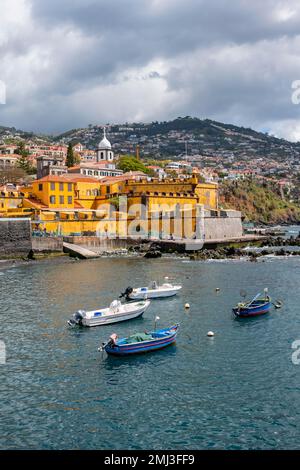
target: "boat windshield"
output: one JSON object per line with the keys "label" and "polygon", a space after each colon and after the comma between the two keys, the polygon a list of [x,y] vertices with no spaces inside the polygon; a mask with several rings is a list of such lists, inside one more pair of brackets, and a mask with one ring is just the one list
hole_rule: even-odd
{"label": "boat windshield", "polygon": [[150,286],[151,289],[157,289],[158,287],[158,285],[156,281],[153,281]]}

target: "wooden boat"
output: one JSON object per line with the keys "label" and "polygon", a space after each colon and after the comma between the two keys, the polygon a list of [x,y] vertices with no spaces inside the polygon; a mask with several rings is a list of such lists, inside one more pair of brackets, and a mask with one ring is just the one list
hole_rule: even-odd
{"label": "wooden boat", "polygon": [[140,299],[151,298],[149,299],[158,298],[164,298],[174,296],[182,289],[182,285],[173,285],[169,283],[165,283],[159,286],[154,280],[149,287],[140,287],[136,288],[128,287],[127,288],[124,293],[121,294],[121,297],[124,296],[128,299],[135,300]]}
{"label": "wooden boat", "polygon": [[117,356],[125,356],[153,351],[164,348],[175,342],[179,325],[177,324],[168,328],[157,330],[147,333],[137,333],[126,338],[120,338],[119,340],[116,334],[111,335],[108,342],[103,344],[99,349],[101,351],[105,350],[109,354]]}
{"label": "wooden boat", "polygon": [[87,311],[81,310],[77,311],[67,323],[71,326],[79,325],[89,327],[103,325],[112,323],[119,322],[131,319],[141,316],[150,305],[150,301],[148,300],[141,301],[122,304],[119,300],[114,300],[108,308],[102,308],[95,310],[91,311]]}
{"label": "wooden boat", "polygon": [[238,317],[251,317],[265,314],[269,312],[272,305],[271,298],[267,293],[267,289],[265,289],[265,296],[262,298],[260,298],[261,294],[260,293],[255,296],[254,299],[248,302],[241,302],[236,305],[233,309],[234,314]]}

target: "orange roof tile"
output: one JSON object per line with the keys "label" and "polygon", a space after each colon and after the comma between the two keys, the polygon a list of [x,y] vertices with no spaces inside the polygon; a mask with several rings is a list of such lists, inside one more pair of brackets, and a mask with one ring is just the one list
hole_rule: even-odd
{"label": "orange roof tile", "polygon": [[54,175],[49,175],[44,177],[34,181],[37,182],[62,182],[69,183],[84,182],[99,183],[99,179],[91,177],[78,174],[65,174],[60,176]]}
{"label": "orange roof tile", "polygon": [[38,208],[42,209],[43,208],[47,208],[48,206],[44,204],[33,198],[26,198],[23,200],[27,201],[35,207]]}
{"label": "orange roof tile", "polygon": [[68,174],[67,177],[66,177],[62,175],[59,176],[55,175],[48,175],[39,179],[35,180],[35,182],[71,182],[68,177]]}
{"label": "orange roof tile", "polygon": [[95,183],[99,184],[100,183],[99,179],[89,176],[87,176],[79,174],[68,174],[66,179],[73,182],[86,182]]}

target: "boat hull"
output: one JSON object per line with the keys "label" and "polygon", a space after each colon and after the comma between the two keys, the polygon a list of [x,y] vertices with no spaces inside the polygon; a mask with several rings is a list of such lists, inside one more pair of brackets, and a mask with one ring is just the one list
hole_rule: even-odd
{"label": "boat hull", "polygon": [[174,286],[173,288],[165,289],[155,289],[143,288],[143,290],[139,289],[133,291],[128,297],[133,300],[137,300],[139,299],[141,300],[145,298],[145,295],[148,299],[161,298],[165,298],[175,296],[180,291],[182,287],[180,286]]}
{"label": "boat hull", "polygon": [[261,315],[263,315],[269,312],[271,307],[271,302],[267,302],[267,303],[248,308],[238,308],[240,307],[233,308],[233,312],[237,317],[246,318],[253,317]]}
{"label": "boat hull", "polygon": [[83,319],[82,321],[82,325],[85,326],[89,327],[98,326],[102,325],[115,323],[125,321],[136,318],[142,316],[146,309],[147,308],[143,308],[133,313],[128,313],[116,314],[98,319]]}
{"label": "boat hull", "polygon": [[117,356],[127,356],[137,354],[145,353],[155,351],[166,347],[176,342],[177,330],[177,325],[171,334],[163,338],[157,338],[152,340],[140,342],[141,343],[123,344],[119,345],[117,344],[113,347],[109,345],[105,347],[105,351],[110,355]]}
{"label": "boat hull", "polygon": [[[103,309],[104,315],[88,316],[84,316],[81,320],[80,325],[87,327],[93,327],[98,326],[120,322],[130,320],[142,316],[149,306],[151,301],[147,301],[139,303],[142,305],[133,306],[133,304],[124,304],[121,311],[113,312],[107,312],[107,309]],[[130,306],[133,308],[130,310]],[[89,312],[86,313],[89,314]]]}

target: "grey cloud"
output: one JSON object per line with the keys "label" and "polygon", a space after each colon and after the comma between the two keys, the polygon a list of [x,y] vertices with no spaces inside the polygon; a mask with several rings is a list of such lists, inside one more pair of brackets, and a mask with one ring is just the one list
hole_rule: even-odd
{"label": "grey cloud", "polygon": [[[177,0],[27,0],[30,21],[8,29],[6,41],[0,42],[0,79],[5,79],[11,93],[7,105],[0,108],[0,118],[3,124],[46,131],[59,130],[85,125],[89,122],[128,121],[131,117],[145,119],[166,119],[188,114],[263,128],[270,122],[280,131],[280,121],[297,120],[300,110],[290,102],[290,83],[299,77],[299,41],[300,8],[296,0],[190,0],[181,1]],[[283,135],[288,135],[286,123],[282,128]],[[153,92],[156,99],[153,106]]]}

